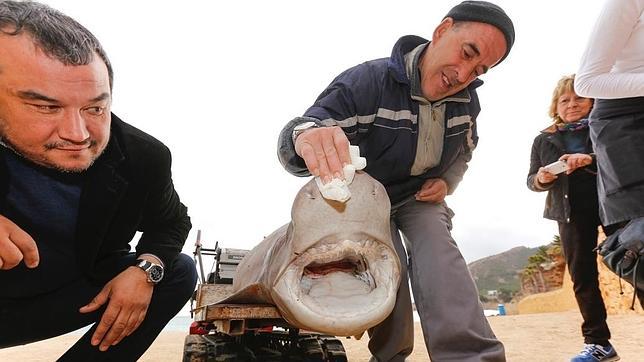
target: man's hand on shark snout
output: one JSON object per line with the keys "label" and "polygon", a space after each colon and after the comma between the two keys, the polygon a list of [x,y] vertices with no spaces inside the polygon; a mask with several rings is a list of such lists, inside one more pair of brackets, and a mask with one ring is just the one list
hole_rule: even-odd
{"label": "man's hand on shark snout", "polygon": [[351,160],[349,152],[349,142],[343,130],[339,127],[325,127],[309,129],[300,134],[297,138],[295,144],[295,150],[298,155],[303,158],[309,171],[315,176],[319,176],[325,184],[329,182],[334,178],[343,179],[343,167],[347,164],[351,164]]}
{"label": "man's hand on shark snout", "polygon": [[10,220],[0,214],[0,270],[9,270],[16,266],[23,260],[28,268],[34,268],[38,266],[39,262],[39,255],[37,245],[31,236]]}
{"label": "man's hand on shark snout", "polygon": [[415,197],[417,201],[437,203],[443,202],[447,194],[448,190],[448,186],[446,182],[442,179],[439,178],[427,179],[420,190],[416,193]]}

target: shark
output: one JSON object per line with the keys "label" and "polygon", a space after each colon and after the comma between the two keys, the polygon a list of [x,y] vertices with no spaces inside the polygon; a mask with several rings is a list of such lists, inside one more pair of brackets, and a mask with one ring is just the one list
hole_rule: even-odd
{"label": "shark", "polygon": [[346,203],[323,198],[316,183],[312,180],[303,186],[295,197],[291,211],[291,222],[281,227],[268,236],[247,254],[237,268],[233,283],[233,294],[221,303],[259,303],[275,305],[284,319],[290,324],[299,328],[339,336],[357,336],[383,321],[393,309],[400,280],[400,263],[393,245],[390,228],[390,202],[384,187],[365,172],[357,171],[350,185],[351,197]]}

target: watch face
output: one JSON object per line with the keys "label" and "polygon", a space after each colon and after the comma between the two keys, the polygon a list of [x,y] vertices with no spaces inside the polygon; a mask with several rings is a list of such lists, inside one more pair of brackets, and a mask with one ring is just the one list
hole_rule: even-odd
{"label": "watch face", "polygon": [[148,271],[148,275],[149,277],[151,282],[156,283],[160,282],[163,278],[164,272],[162,267],[158,265],[152,265]]}

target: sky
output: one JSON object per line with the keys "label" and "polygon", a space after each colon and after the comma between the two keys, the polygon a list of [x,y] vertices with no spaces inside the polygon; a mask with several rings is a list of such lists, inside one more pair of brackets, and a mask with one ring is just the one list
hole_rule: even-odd
{"label": "sky", "polygon": [[[277,136],[286,122],[302,114],[336,75],[348,68],[368,60],[387,57],[399,37],[412,34],[428,38],[450,8],[460,2],[439,0],[411,1],[350,1],[346,0],[304,1],[103,1],[53,0],[44,2],[72,16],[96,35],[109,55],[115,74],[112,111],[129,123],[162,140],[173,151],[173,180],[183,202],[188,206],[193,226],[183,251],[192,254],[198,228],[206,247],[213,247],[217,240],[222,247],[249,249],[290,219],[290,208],[297,191],[309,179],[292,176],[283,169],[276,156]],[[479,144],[462,183],[446,201],[455,212],[453,234],[467,262],[523,245],[531,247],[547,244],[557,232],[556,222],[542,219],[545,194],[528,191],[526,183],[532,139],[550,123],[547,112],[552,92],[560,76],[575,73],[591,29],[604,0],[529,1],[497,0],[514,21],[517,40],[508,58],[481,78],[486,82],[479,90],[482,111],[478,118]]]}

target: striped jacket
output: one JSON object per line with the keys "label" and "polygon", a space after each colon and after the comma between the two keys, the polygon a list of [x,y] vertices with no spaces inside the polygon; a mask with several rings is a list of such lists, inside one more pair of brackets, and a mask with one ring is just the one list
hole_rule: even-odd
{"label": "striped jacket", "polygon": [[280,135],[278,145],[278,158],[287,171],[298,176],[310,176],[303,160],[295,153],[292,138],[293,127],[304,122],[313,121],[322,126],[340,126],[345,132],[351,144],[360,146],[361,155],[367,159],[366,171],[384,185],[393,204],[417,192],[427,178],[444,178],[451,194],[462,178],[477,142],[476,120],[480,107],[475,89],[482,84],[482,80],[476,80],[461,92],[430,104],[432,113],[441,112],[445,123],[444,143],[440,163],[417,176],[411,176],[411,168],[415,159],[418,137],[419,102],[415,98],[420,95],[420,77],[417,70],[417,58],[413,62],[414,75],[410,78],[406,75],[404,56],[418,46],[429,41],[416,36],[405,36],[397,41],[390,57],[366,62],[347,70],[334,79],[302,117],[295,118],[284,127]]}

